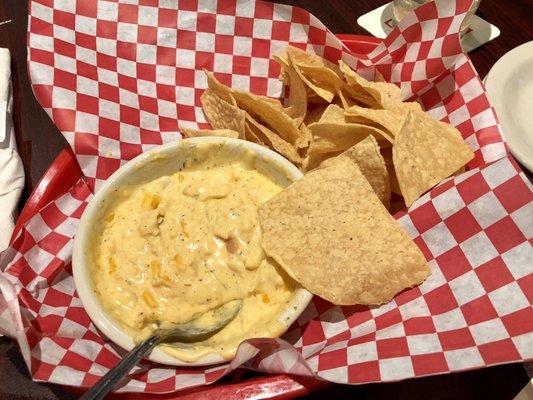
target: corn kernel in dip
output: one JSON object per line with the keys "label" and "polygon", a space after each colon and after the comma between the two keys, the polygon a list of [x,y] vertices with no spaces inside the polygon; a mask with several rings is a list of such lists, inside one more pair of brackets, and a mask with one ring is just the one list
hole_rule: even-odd
{"label": "corn kernel in dip", "polygon": [[138,340],[147,337],[158,325],[168,329],[175,324],[189,321],[197,316],[234,299],[243,299],[242,310],[231,323],[207,340],[192,344],[164,344],[161,349],[183,361],[192,362],[210,353],[216,353],[228,359],[233,357],[238,344],[243,340],[254,337],[277,337],[284,329],[276,317],[286,308],[298,286],[281,268],[266,258],[260,243],[261,237],[257,208],[282,190],[281,186],[255,168],[255,157],[253,153],[235,154],[219,144],[203,143],[196,147],[188,161],[179,172],[143,183],[122,187],[104,211],[100,230],[93,240],[95,263],[92,275],[95,290],[107,312]]}

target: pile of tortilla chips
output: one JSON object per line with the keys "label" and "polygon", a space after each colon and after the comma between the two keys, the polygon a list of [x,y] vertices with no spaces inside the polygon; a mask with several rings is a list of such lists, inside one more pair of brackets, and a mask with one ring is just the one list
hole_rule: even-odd
{"label": "pile of tortilla chips", "polygon": [[[450,125],[433,119],[416,102],[402,102],[400,90],[395,84],[384,82],[379,72],[377,82],[372,82],[360,76],[341,60],[336,65],[320,57],[289,46],[283,55],[273,57],[281,66],[280,77],[290,90],[287,105],[267,97],[233,89],[222,84],[211,73],[206,71],[208,87],[201,97],[204,113],[215,130],[183,130],[187,136],[217,135],[244,139],[269,147],[297,165],[306,175],[260,208],[259,212],[263,231],[263,247],[292,277],[312,292],[336,304],[378,304],[389,301],[397,292],[422,282],[430,273],[422,253],[388,212],[413,204],[421,195],[446,178],[459,171],[473,158],[473,153],[463,140],[458,130]],[[391,205],[391,198],[397,198],[395,204]]]}
{"label": "pile of tortilla chips", "polygon": [[[387,164],[389,182],[385,186],[403,198],[407,206],[411,205],[418,197],[444,179],[462,168],[474,155],[462,139],[460,133],[452,126],[435,120],[423,111],[417,102],[401,102],[401,93],[396,85],[382,81],[372,82],[360,76],[341,60],[336,65],[316,55],[288,46],[284,54],[274,57],[281,67],[281,78],[290,89],[288,101],[285,107],[277,100],[230,88],[220,83],[212,73],[206,71],[208,86],[201,99],[205,114],[215,131],[183,130],[187,136],[214,135],[240,138],[267,146],[287,158],[305,172],[314,169],[323,161],[338,155],[371,135],[377,142],[380,151],[372,156]],[[381,195],[387,208],[390,193]]]}

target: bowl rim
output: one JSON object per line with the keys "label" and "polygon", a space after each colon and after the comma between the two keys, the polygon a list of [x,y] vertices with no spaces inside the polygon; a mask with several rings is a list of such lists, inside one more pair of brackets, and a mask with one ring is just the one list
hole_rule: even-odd
{"label": "bowl rim", "polygon": [[[92,280],[89,272],[90,268],[86,259],[84,250],[89,239],[91,229],[99,211],[101,203],[111,195],[116,188],[120,187],[124,180],[133,176],[140,168],[156,160],[158,155],[169,155],[178,153],[189,146],[193,148],[200,143],[209,143],[243,147],[262,157],[266,162],[274,164],[286,174],[289,180],[294,182],[304,175],[289,161],[277,153],[263,146],[254,143],[239,139],[220,137],[198,137],[183,139],[155,147],[143,153],[124,164],[107,179],[89,201],[81,217],[74,239],[72,261],[73,276],[76,290],[84,308],[91,320],[104,336],[123,349],[130,350],[135,346],[132,336],[127,333],[114,318],[105,311],[92,287]],[[303,287],[297,289],[285,310],[280,313],[277,318],[284,328],[281,336],[302,313],[310,302],[313,295]],[[176,358],[156,347],[147,358],[151,361],[172,366],[206,366],[231,361],[216,353],[209,353],[194,362],[187,362]],[[255,353],[249,352],[248,357],[252,357]]]}

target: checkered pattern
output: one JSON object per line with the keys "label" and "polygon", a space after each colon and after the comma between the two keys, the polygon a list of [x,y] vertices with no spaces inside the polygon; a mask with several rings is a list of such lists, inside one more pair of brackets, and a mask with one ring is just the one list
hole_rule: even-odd
{"label": "checkered pattern", "polygon": [[372,54],[355,57],[344,50],[342,44],[315,18],[301,9],[267,3],[236,4],[233,0],[207,1],[182,1],[177,8],[174,2],[141,1],[123,4],[113,1],[81,0],[75,1],[35,0],[30,3],[30,21],[28,39],[29,72],[36,97],[70,143],[92,188],[96,188],[123,163],[153,146],[179,139],[179,127],[208,127],[198,99],[207,85],[202,69],[213,70],[221,81],[234,87],[275,97],[280,95],[282,86],[278,79],[279,67],[271,58],[272,54],[280,53],[288,43],[320,54],[334,61],[343,58],[364,74],[376,66],[387,80],[398,83],[405,97],[420,101],[435,116],[456,125],[476,153],[472,168],[507,155],[493,111],[489,105],[479,78],[460,46],[458,30],[469,1],[433,3],[411,14]]}
{"label": "checkered pattern", "polygon": [[433,275],[420,286],[400,293],[391,303],[374,309],[363,307],[337,307],[317,297],[281,340],[254,339],[242,344],[233,363],[210,368],[176,369],[144,363],[131,373],[131,380],[121,390],[163,392],[210,383],[240,365],[259,370],[313,376],[341,383],[360,383],[395,380],[524,360],[533,358],[533,248],[533,196],[531,187],[513,160],[507,157],[495,116],[469,59],[461,52],[456,34],[469,2],[438,2],[419,8],[370,55],[355,57],[345,51],[335,37],[315,18],[303,10],[261,2],[201,1],[159,2],[159,7],[146,0],[136,2],[35,0],[30,3],[29,46],[29,68],[35,95],[71,144],[87,178],[33,217],[0,260],[0,332],[17,338],[34,379],[85,387],[89,386],[116,362],[122,351],[99,335],[84,311],[74,289],[69,261],[76,225],[92,191],[123,162],[151,146],[179,138],[178,126],[206,124],[197,99],[205,84],[200,68],[213,69],[225,83],[261,94],[279,95],[278,69],[268,58],[289,43],[320,53],[334,61],[342,56],[362,73],[371,74],[374,63],[386,78],[399,84],[405,97],[419,100],[434,116],[456,125],[477,154],[470,171],[441,183],[397,218],[426,255]]}

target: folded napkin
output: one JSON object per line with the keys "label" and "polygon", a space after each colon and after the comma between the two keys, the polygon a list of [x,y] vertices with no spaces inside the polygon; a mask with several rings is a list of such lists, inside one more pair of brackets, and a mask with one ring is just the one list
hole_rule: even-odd
{"label": "folded napkin", "polygon": [[13,103],[10,80],[10,55],[9,50],[0,48],[0,252],[5,249],[8,245],[14,226],[17,205],[24,185],[24,172],[22,162],[17,152],[16,143],[11,115]]}

